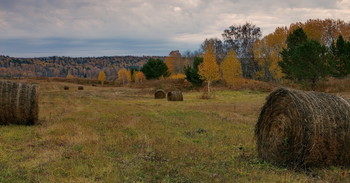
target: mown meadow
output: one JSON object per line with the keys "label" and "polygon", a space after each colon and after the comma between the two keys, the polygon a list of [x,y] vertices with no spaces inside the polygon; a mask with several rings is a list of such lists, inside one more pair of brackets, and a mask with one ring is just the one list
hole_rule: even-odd
{"label": "mown meadow", "polygon": [[[39,124],[32,126],[22,126],[14,125],[0,126],[0,182],[346,182],[350,181],[349,169],[338,167],[314,168],[302,171],[297,171],[275,166],[258,158],[256,151],[254,135],[254,128],[262,105],[268,92],[251,91],[215,90],[215,98],[207,100],[200,99],[202,92],[184,92],[184,102],[171,102],[164,99],[153,99],[153,88],[100,87],[84,86],[84,90],[78,90],[78,85],[56,82],[41,82],[39,92]],[[63,90],[63,85],[69,85],[70,90]]]}

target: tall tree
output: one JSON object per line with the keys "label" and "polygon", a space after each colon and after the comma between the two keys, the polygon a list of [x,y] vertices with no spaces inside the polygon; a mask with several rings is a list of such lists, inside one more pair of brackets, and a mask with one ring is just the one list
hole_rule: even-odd
{"label": "tall tree", "polygon": [[106,79],[106,76],[104,71],[100,71],[98,78],[98,79],[101,83],[103,85]]}
{"label": "tall tree", "polygon": [[168,58],[167,56],[165,62],[169,70],[170,74],[175,74],[184,73],[185,61],[182,57],[180,52],[178,51],[180,50],[170,51]]}
{"label": "tall tree", "polygon": [[199,65],[199,74],[202,78],[203,80],[207,81],[208,97],[211,97],[210,88],[211,82],[212,82],[219,79],[220,78],[219,71],[219,66],[217,65],[216,58],[214,51],[214,47],[213,43],[207,47],[205,53],[203,61],[204,62]]}
{"label": "tall tree", "polygon": [[308,40],[305,34],[301,28],[295,30],[288,36],[287,41],[287,49],[285,49],[281,52],[282,60],[279,64],[286,78],[301,82],[311,82],[311,88],[314,89],[316,85],[316,82],[324,78],[330,74],[330,56],[326,47],[322,45],[317,41],[313,40]]}
{"label": "tall tree", "polygon": [[160,59],[156,59],[150,58],[146,64],[145,63],[141,69],[141,70],[145,75],[147,79],[158,79],[161,77],[168,77],[170,74],[168,70],[168,68],[166,64],[161,60]]}
{"label": "tall tree", "polygon": [[224,39],[224,41],[232,47],[237,54],[242,66],[243,76],[247,78],[253,78],[255,73],[259,70],[259,66],[258,65],[255,61],[254,59],[254,55],[252,49],[254,42],[258,40],[261,36],[261,32],[260,28],[255,26],[255,25],[248,23],[243,24],[245,25],[234,25],[225,30],[223,34],[222,35]]}
{"label": "tall tree", "polygon": [[242,76],[242,72],[240,63],[235,52],[231,49],[230,49],[227,55],[222,63],[221,63],[220,67],[222,74],[222,76],[225,81],[227,86],[231,87],[234,86],[234,82],[237,78],[241,78]]}

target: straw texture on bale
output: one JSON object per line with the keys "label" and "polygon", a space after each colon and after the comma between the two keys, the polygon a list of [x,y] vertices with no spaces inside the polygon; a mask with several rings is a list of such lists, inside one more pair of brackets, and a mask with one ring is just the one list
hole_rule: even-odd
{"label": "straw texture on bale", "polygon": [[6,81],[0,81],[0,124],[3,125],[11,124],[30,125],[37,123],[38,119],[38,103],[37,90],[36,85]]}
{"label": "straw texture on bale", "polygon": [[78,90],[84,90],[84,87],[82,86],[78,86]]}
{"label": "straw texture on bale", "polygon": [[158,91],[157,89],[155,93],[154,96],[155,94],[155,99],[164,99],[166,96],[166,94],[164,90],[160,89],[158,89]]}
{"label": "straw texture on bale", "polygon": [[64,86],[64,90],[69,90],[69,87],[68,86]]}
{"label": "straw texture on bale", "polygon": [[275,164],[292,168],[303,168],[313,166],[349,165],[350,161],[350,100],[341,97],[329,94],[314,92],[307,92],[289,89],[281,88],[271,93],[267,98],[265,104],[262,108],[258,121],[255,128],[255,137],[257,141],[257,149],[259,157]]}
{"label": "straw texture on bale", "polygon": [[181,91],[170,91],[172,92],[168,92],[167,96],[167,100],[170,101],[183,101],[183,96]]}

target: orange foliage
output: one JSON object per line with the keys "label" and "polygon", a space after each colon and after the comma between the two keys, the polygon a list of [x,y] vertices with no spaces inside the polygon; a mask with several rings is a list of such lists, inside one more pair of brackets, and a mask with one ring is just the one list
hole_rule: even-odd
{"label": "orange foliage", "polygon": [[137,83],[141,83],[145,81],[146,79],[146,77],[143,72],[139,71],[136,71],[135,74],[135,82]]}
{"label": "orange foliage", "polygon": [[119,70],[118,73],[118,77],[117,82],[124,85],[125,84],[129,83],[130,81],[131,83],[131,73],[130,71],[125,69],[126,68],[123,68]]}
{"label": "orange foliage", "polygon": [[287,38],[289,30],[285,27],[277,27],[274,32],[266,36],[262,40],[258,40],[254,45],[253,49],[254,55],[258,63],[262,70],[256,73],[256,78],[266,80],[280,80],[283,76],[281,69],[278,65],[278,61],[282,60],[280,53],[286,46],[285,42]]}
{"label": "orange foliage", "polygon": [[297,28],[302,27],[309,39],[317,40],[321,43],[326,46],[330,46],[337,38],[341,34],[345,38],[350,38],[350,24],[347,23],[341,20],[325,19],[326,20],[316,19],[310,19],[304,23],[300,22],[294,23],[289,26],[289,28],[285,27],[280,27],[276,28],[274,32],[266,36],[261,40],[259,40],[255,43],[253,48],[254,56],[260,66],[261,71],[257,72],[255,76],[256,78],[270,81],[272,80],[277,81],[281,81],[284,74],[282,72],[278,64],[279,61],[282,60],[280,53],[286,46],[285,42],[289,34]]}
{"label": "orange foliage", "polygon": [[227,55],[221,64],[220,67],[222,74],[222,76],[225,81],[227,86],[233,86],[234,84],[234,80],[237,78],[241,78],[242,76],[242,71],[240,63],[235,52],[231,49],[230,49]]}

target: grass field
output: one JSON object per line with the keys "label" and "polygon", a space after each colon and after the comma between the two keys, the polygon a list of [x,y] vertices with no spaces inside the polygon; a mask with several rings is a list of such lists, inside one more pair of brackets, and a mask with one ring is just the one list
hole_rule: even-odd
{"label": "grass field", "polygon": [[[258,159],[255,149],[254,128],[260,109],[268,93],[248,91],[216,91],[214,99],[207,100],[199,99],[202,93],[196,92],[185,92],[183,102],[169,102],[165,100],[154,100],[150,89],[139,89],[108,87],[91,87],[87,86],[81,91],[76,90],[78,85],[53,82],[42,82],[40,86],[40,125],[30,126],[0,126],[0,182],[155,182],[350,182],[349,169],[337,167],[316,168],[306,171],[298,172],[275,166]],[[70,85],[70,90],[64,92],[63,85]]]}

